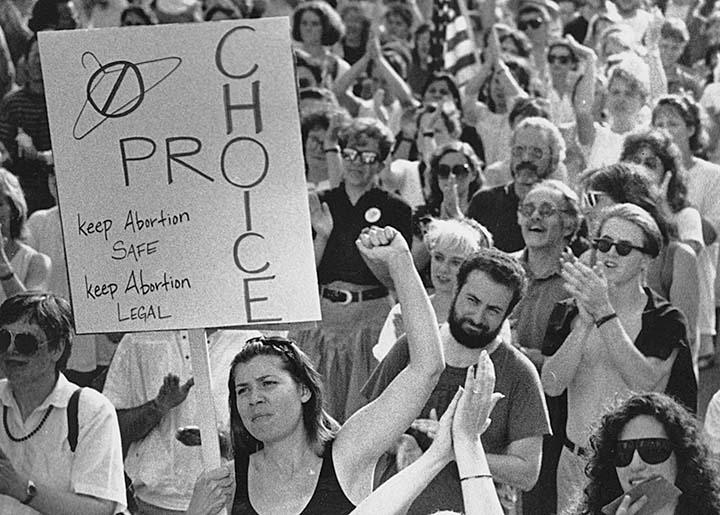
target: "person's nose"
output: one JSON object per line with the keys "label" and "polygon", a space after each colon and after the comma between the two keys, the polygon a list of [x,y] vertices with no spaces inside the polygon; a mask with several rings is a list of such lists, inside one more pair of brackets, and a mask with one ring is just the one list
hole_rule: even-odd
{"label": "person's nose", "polygon": [[251,406],[254,406],[262,402],[265,400],[264,396],[260,390],[261,389],[255,388],[250,389],[249,400]]}
{"label": "person's nose", "polygon": [[638,451],[634,449],[633,456],[631,462],[629,466],[631,472],[635,472],[642,471],[647,465],[641,458]]}

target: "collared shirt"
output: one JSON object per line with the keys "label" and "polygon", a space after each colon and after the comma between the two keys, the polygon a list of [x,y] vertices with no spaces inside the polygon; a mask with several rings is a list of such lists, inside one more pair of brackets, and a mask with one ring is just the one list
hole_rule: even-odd
{"label": "collared shirt", "polygon": [[[87,388],[81,392],[78,408],[78,442],[74,453],[70,450],[67,438],[67,408],[70,397],[77,387],[60,374],[53,390],[24,422],[7,378],[0,381],[0,403],[7,412],[7,427],[14,438],[26,436],[38,427],[50,406],[52,410],[39,431],[25,441],[15,442],[10,439],[3,425],[0,429],[0,447],[7,456],[15,469],[35,482],[61,491],[90,496],[105,500],[112,500],[115,504],[115,513],[124,512],[126,501],[120,434],[115,408],[100,392]],[[11,497],[0,495],[0,515],[29,515],[39,513]]]}
{"label": "collared shirt", "polygon": [[526,348],[541,349],[550,316],[556,303],[571,297],[564,287],[564,281],[560,274],[561,269],[559,260],[556,268],[549,271],[542,276],[535,276],[532,272],[528,263],[528,249],[526,248],[512,255],[518,259],[525,269],[528,279],[526,292],[509,317],[514,320],[513,327],[515,331],[516,343]]}
{"label": "collared shirt", "polygon": [[[176,429],[186,426],[198,426],[197,411],[198,402],[202,402],[192,387],[185,401],[168,412],[154,429],[141,440],[131,444],[125,463],[128,476],[132,478],[137,497],[147,503],[166,509],[184,511],[188,507],[195,481],[203,469],[201,447],[187,447],[175,439]],[[139,406],[155,398],[167,373],[178,375],[181,385],[193,376],[188,331],[164,331],[160,332],[129,333],[121,340],[108,372],[104,392],[117,409],[127,409]],[[230,363],[248,338],[260,336],[260,332],[220,330],[210,335],[208,349],[212,378],[214,407],[219,426],[227,428],[229,424],[229,411],[227,407],[228,392],[227,383]]]}

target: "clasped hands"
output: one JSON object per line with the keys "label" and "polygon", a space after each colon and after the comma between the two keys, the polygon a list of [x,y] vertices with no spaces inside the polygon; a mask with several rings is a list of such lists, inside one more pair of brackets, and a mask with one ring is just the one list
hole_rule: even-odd
{"label": "clasped hands", "polygon": [[608,282],[600,266],[596,265],[590,267],[566,250],[563,254],[561,275],[565,282],[564,287],[575,299],[582,320],[590,324],[614,311],[609,299],[609,287]]}

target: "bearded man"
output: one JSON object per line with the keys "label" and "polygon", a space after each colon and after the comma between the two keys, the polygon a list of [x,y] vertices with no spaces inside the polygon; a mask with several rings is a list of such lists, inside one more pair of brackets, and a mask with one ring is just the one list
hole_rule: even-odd
{"label": "bearded man", "polygon": [[[492,412],[492,422],[481,438],[491,472],[503,504],[509,512],[512,508],[516,490],[529,490],[535,485],[540,469],[543,435],[550,433],[549,421],[538,373],[528,358],[513,346],[501,330],[508,316],[522,297],[526,283],[525,273],[520,263],[508,254],[495,249],[483,249],[465,260],[458,273],[457,288],[447,323],[442,325],[440,330],[444,348],[446,367],[421,414],[422,419],[413,424],[412,434],[423,451],[429,447],[439,418],[443,414],[458,388],[464,384],[468,368],[476,364],[483,349],[487,351],[495,367],[496,375],[495,391],[504,395]],[[463,511],[461,485],[457,467],[454,462],[442,470],[411,506],[409,514],[426,514],[441,510]],[[403,336],[378,366],[362,390],[368,401],[376,398],[409,361],[408,344]]]}

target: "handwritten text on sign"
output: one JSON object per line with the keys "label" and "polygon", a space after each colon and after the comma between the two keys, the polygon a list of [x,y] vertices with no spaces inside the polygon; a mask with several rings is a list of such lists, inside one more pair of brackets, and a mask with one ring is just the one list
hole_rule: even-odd
{"label": "handwritten text on sign", "polygon": [[320,319],[287,20],[279,19],[53,33],[40,34],[40,48],[49,114],[72,299],[79,332],[126,331],[297,322]]}

